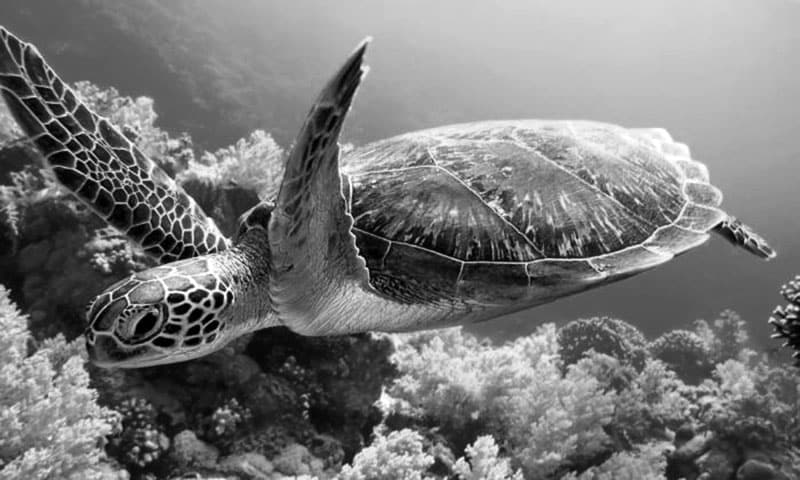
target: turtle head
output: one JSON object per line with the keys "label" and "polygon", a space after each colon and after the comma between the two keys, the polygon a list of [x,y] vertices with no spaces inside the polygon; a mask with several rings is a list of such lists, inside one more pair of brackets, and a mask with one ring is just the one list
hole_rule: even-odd
{"label": "turtle head", "polygon": [[222,347],[233,338],[228,323],[235,296],[230,283],[211,271],[209,257],[199,257],[173,263],[137,273],[111,286],[90,304],[87,314],[89,325],[86,331],[87,346],[91,360],[100,367],[141,367],[187,360],[208,354]]}

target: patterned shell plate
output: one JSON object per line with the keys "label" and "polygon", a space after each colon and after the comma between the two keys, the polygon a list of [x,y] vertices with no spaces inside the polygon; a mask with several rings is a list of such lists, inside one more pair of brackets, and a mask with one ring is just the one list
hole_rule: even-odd
{"label": "patterned shell plate", "polygon": [[613,125],[593,122],[524,120],[456,125],[411,133],[367,145],[347,154],[342,167],[350,182],[351,209],[358,246],[372,272],[387,266],[390,261],[407,263],[437,261],[459,272],[453,280],[460,281],[466,268],[490,271],[491,265],[512,264],[526,276],[554,280],[563,269],[568,276],[622,274],[658,264],[708,239],[707,232],[726,216],[719,208],[722,193],[710,184],[706,167],[690,158],[687,146],[673,141],[664,129],[628,129]]}

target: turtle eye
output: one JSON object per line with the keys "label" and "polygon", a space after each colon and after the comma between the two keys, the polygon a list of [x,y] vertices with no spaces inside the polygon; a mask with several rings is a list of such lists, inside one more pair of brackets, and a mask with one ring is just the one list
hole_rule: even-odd
{"label": "turtle eye", "polygon": [[159,308],[152,308],[133,315],[126,319],[119,321],[116,332],[121,339],[131,343],[138,343],[149,340],[152,336],[158,333],[162,329],[163,317]]}
{"label": "turtle eye", "polygon": [[133,330],[134,337],[147,337],[155,329],[159,326],[159,317],[156,312],[148,312],[137,320]]}

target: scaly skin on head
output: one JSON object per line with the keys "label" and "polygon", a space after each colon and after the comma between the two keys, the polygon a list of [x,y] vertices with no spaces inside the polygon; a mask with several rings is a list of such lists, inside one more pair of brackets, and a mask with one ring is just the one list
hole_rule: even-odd
{"label": "scaly skin on head", "polygon": [[93,301],[87,313],[89,325],[86,331],[87,346],[91,360],[99,366],[133,368],[183,361],[206,355],[223,347],[232,340],[247,332],[276,325],[278,321],[264,292],[268,281],[269,259],[265,230],[256,228],[245,232],[238,245],[224,252],[180,261],[136,273],[110,287]]}

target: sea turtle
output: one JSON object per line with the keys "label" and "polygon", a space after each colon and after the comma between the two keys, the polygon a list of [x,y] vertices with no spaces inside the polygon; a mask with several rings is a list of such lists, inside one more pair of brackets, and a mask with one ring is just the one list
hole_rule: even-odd
{"label": "sea turtle", "polygon": [[367,41],[358,47],[322,91],[311,110],[286,161],[284,178],[274,202],[262,202],[242,217],[236,240],[227,240],[190,197],[109,122],[90,111],[56,75],[34,48],[1,29],[0,88],[15,118],[43,154],[59,181],[104,219],[165,264],[130,276],[98,295],[88,310],[87,342],[91,358],[100,366],[137,367],[184,360],[208,354],[248,331],[281,325],[305,335],[331,335],[370,331],[408,331],[480,321],[527,308],[648,270],[706,241],[712,231],[764,259],[775,255],[763,239],[719,208],[723,195],[709,183],[708,169],[662,129],[631,129],[590,121],[498,121],[449,126],[406,134],[357,148],[340,161],[339,132],[366,68],[362,64]]}

